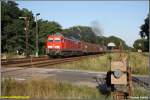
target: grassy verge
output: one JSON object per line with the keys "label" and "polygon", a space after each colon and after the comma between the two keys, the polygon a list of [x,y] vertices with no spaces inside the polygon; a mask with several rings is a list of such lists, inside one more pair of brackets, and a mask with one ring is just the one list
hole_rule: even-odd
{"label": "grassy verge", "polygon": [[[54,80],[35,79],[29,80],[22,82],[16,81],[11,79],[7,79],[2,81],[2,85],[1,92],[3,96],[30,96],[32,100],[33,99],[42,99],[40,100],[47,99],[65,99],[63,100],[72,99],[81,99],[88,100],[86,99],[95,100],[101,100],[105,99],[106,96],[101,94],[101,92],[96,88],[94,88],[86,86],[81,85],[83,86],[74,85],[67,83],[61,82]],[[145,88],[135,86],[137,87],[133,88],[133,95],[131,96],[148,96],[148,92]],[[106,98],[109,100],[111,96],[110,96]]]}
{"label": "grassy verge", "polygon": [[23,82],[19,82],[11,79],[7,79],[7,80],[2,81],[2,92],[1,90],[2,95],[11,96],[15,95],[22,96],[30,96],[32,98],[40,98],[49,99],[47,98],[56,99],[60,99],[58,98],[65,99],[98,99],[103,98],[103,97],[96,88],[92,88],[87,86],[80,86],[74,85],[67,83],[60,82],[53,80],[46,80],[42,79],[38,80],[34,79],[35,80],[30,80]]}
{"label": "grassy verge", "polygon": [[137,74],[144,75],[142,74],[148,75],[149,71],[149,61],[148,63],[149,60],[148,53],[139,53],[133,52],[135,53],[130,53],[130,64],[132,68],[132,72],[133,74]]}
{"label": "grassy verge", "polygon": [[[83,70],[98,71],[108,71],[110,68],[110,62],[109,57],[110,55],[108,54],[104,54],[106,55],[102,55],[98,57],[94,57],[88,58],[80,61],[70,62],[72,63],[63,64],[55,65],[57,69],[58,68],[73,69],[79,70]],[[148,74],[148,53],[147,53],[142,54],[133,52],[129,54],[130,56],[130,61],[129,59],[130,65],[132,68],[133,75],[134,74],[139,74],[141,75]],[[112,61],[120,60],[119,59],[120,53],[113,53],[112,55],[111,53]],[[123,55],[127,55],[125,52]]]}
{"label": "grassy verge", "polygon": [[142,96],[148,96],[149,93],[148,90],[145,89],[145,88],[137,86],[136,85],[133,89],[133,94],[131,95],[139,97]]}
{"label": "grassy verge", "polygon": [[13,52],[11,53],[2,53],[1,55],[1,59],[7,59],[20,58],[25,58],[25,56],[21,55],[17,55],[17,54]]}

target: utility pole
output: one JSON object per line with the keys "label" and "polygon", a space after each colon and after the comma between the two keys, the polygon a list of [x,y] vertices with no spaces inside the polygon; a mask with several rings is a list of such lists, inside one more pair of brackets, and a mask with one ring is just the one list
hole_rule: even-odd
{"label": "utility pole", "polygon": [[26,42],[26,57],[30,56],[29,55],[29,51],[28,53],[29,49],[28,39],[29,27],[29,18],[27,17],[19,17],[19,19],[24,19],[25,21],[25,30],[24,28],[25,32]]}
{"label": "utility pole", "polygon": [[37,57],[40,55],[38,54],[39,52],[38,39],[38,23],[37,16],[41,15],[39,14],[41,13],[37,13],[36,16],[36,57]]}

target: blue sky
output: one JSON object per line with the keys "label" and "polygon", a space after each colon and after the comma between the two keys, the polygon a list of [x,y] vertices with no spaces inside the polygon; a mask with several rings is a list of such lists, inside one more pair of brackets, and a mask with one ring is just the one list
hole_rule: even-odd
{"label": "blue sky", "polygon": [[38,17],[40,18],[51,21],[55,21],[59,23],[64,28],[68,28],[77,25],[91,26],[91,22],[93,21],[97,21],[99,23],[102,30],[104,36],[109,36],[113,35],[121,38],[130,46],[132,46],[135,40],[141,37],[138,35],[140,30],[139,27],[144,23],[144,19],[145,19],[149,11],[149,2],[147,1],[142,0],[140,1],[17,1],[19,8],[26,8],[33,12],[33,14],[39,13],[42,14]]}

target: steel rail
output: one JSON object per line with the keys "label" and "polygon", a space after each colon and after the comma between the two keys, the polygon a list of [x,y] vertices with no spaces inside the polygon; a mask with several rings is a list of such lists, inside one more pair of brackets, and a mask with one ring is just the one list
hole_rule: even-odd
{"label": "steel rail", "polygon": [[20,67],[20,69],[17,69],[5,71],[1,71],[1,73],[12,72],[13,71],[22,70],[28,68],[45,67],[43,68],[48,67],[53,68],[52,64],[53,65],[54,65],[62,63],[66,63],[70,62],[77,61],[87,58],[91,57],[95,57],[98,55],[91,55],[89,56],[72,57],[70,58],[56,59],[52,59],[40,61],[29,62],[25,63],[24,62],[22,63],[14,64],[2,65],[2,67],[13,67],[11,68],[16,67]]}
{"label": "steel rail", "polygon": [[142,77],[142,79],[132,76],[132,80],[139,85],[145,88],[146,90],[149,86],[149,83],[146,81],[143,80],[146,78]]}
{"label": "steel rail", "polygon": [[32,61],[43,60],[50,59],[47,57],[33,57],[29,58],[23,58],[9,59],[1,59],[1,64],[4,65],[13,64],[17,63],[30,62],[32,59]]}

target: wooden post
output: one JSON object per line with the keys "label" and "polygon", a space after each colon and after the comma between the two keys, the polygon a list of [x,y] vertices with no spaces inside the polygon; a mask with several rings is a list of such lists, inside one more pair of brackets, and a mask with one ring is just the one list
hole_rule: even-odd
{"label": "wooden post", "polygon": [[[116,87],[120,88],[122,88],[118,90],[118,89],[115,90],[113,94],[113,98],[116,100],[128,99],[127,98],[127,97],[132,95],[132,82],[131,69],[128,64],[128,60],[126,56],[123,60],[122,58],[122,61],[118,61],[114,62],[111,63],[111,73],[112,71],[111,78],[111,84],[115,85]],[[123,86],[123,90],[122,87],[118,87],[121,85]],[[127,91],[122,91],[126,89],[127,89]]]}

